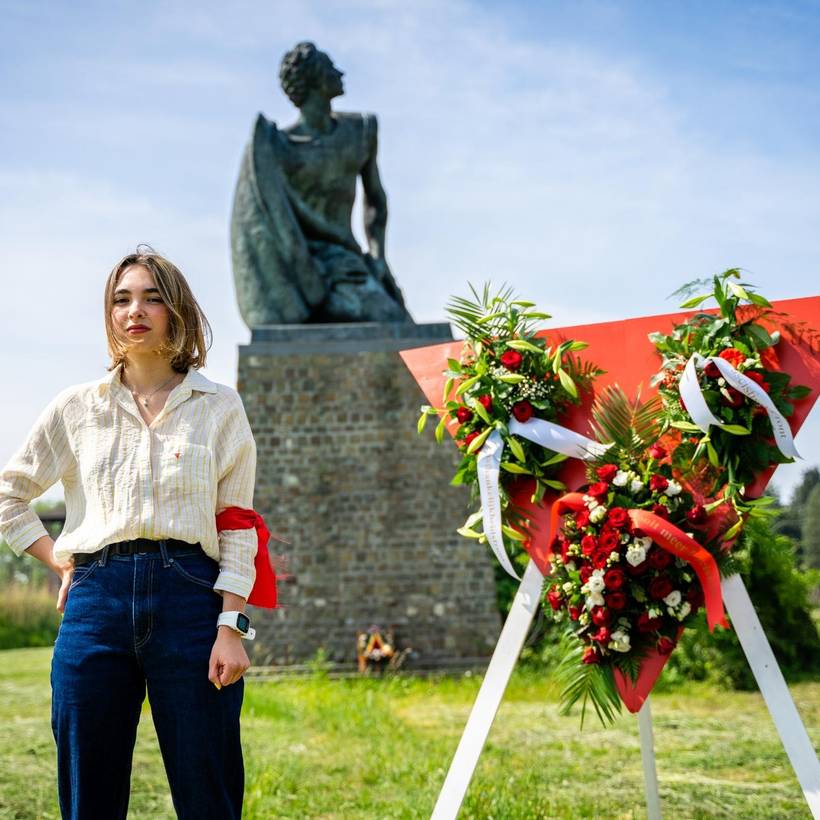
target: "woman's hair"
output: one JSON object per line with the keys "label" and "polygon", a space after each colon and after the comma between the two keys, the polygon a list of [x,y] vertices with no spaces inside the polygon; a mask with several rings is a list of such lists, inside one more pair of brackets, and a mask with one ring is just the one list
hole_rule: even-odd
{"label": "woman's hair", "polygon": [[135,265],[143,266],[151,272],[158,290],[169,312],[169,324],[167,338],[157,353],[169,359],[173,369],[178,372],[186,372],[190,367],[199,368],[205,365],[207,351],[211,345],[212,337],[211,328],[185,277],[175,265],[146,245],[139,245],[135,252],[125,256],[114,266],[106,282],[104,296],[104,315],[109,354],[112,360],[108,369],[112,370],[127,359],[128,345],[116,336],[112,319],[114,294],[122,274],[129,267]]}
{"label": "woman's hair", "polygon": [[280,80],[283,90],[296,107],[301,107],[304,103],[310,89],[316,82],[318,63],[317,57],[319,53],[314,44],[310,42],[302,42],[297,45],[283,57],[280,68]]}

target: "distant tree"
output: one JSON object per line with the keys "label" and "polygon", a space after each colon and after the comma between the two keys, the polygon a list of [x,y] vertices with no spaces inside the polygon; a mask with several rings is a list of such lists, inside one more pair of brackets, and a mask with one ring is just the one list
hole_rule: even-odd
{"label": "distant tree", "polygon": [[820,485],[820,470],[815,467],[803,472],[800,482],[794,490],[790,503],[784,507],[774,525],[774,530],[779,534],[786,535],[795,542],[797,562],[801,565],[808,565],[803,544],[803,530],[807,501],[813,490]]}
{"label": "distant tree", "polygon": [[803,507],[802,522],[802,534],[801,543],[804,560],[808,567],[820,568],[820,484],[816,484],[809,495]]}

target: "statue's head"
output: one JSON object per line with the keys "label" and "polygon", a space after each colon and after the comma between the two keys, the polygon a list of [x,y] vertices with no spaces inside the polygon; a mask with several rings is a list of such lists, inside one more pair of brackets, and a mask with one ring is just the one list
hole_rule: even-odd
{"label": "statue's head", "polygon": [[310,95],[316,94],[329,100],[345,93],[342,81],[343,72],[337,69],[328,55],[318,50],[312,42],[300,42],[283,57],[280,68],[280,80],[284,92],[297,107],[301,108]]}

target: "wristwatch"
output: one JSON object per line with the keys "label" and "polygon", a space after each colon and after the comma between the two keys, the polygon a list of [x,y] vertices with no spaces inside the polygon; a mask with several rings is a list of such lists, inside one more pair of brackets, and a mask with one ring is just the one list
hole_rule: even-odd
{"label": "wristwatch", "polygon": [[222,626],[226,626],[240,634],[243,639],[254,640],[256,632],[250,625],[250,618],[245,614],[238,611],[227,611],[220,614],[217,621],[217,627]]}

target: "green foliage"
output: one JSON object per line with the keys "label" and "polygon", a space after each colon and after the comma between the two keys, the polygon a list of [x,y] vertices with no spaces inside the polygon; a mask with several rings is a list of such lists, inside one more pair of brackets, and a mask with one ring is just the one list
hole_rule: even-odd
{"label": "green foliage", "polygon": [[[820,671],[820,638],[811,617],[809,601],[809,579],[796,568],[793,543],[786,537],[775,532],[770,521],[754,515],[747,521],[740,544],[735,551],[740,571],[763,627],[784,674],[792,679]],[[687,629],[668,663],[671,674],[698,680],[709,679],[735,688],[754,689],[755,682],[734,632],[730,630],[717,630],[710,635],[701,614],[692,629]]]}
{"label": "green foliage", "polygon": [[601,460],[610,463],[639,460],[649,446],[658,440],[660,432],[659,417],[661,413],[661,402],[656,397],[641,403],[639,395],[632,401],[619,386],[609,386],[597,397],[592,409],[592,431],[599,442],[612,442],[613,446]]}
{"label": "green foliage", "polygon": [[26,647],[51,646],[55,641],[61,618],[60,614],[56,611],[56,594],[44,586],[33,586],[27,583],[17,583],[0,586],[0,649],[10,649]]}
{"label": "green foliage", "polygon": [[816,484],[811,491],[804,505],[801,525],[801,543],[804,560],[807,566],[816,569],[820,568],[820,484]]}

